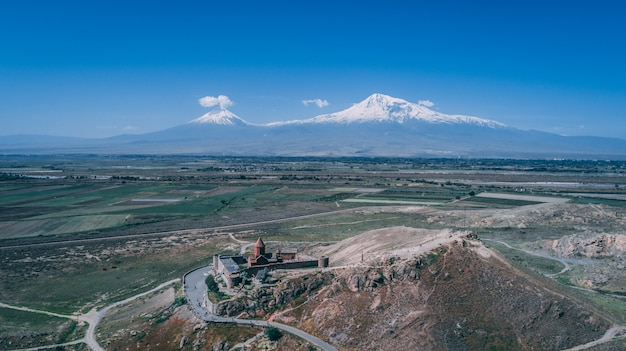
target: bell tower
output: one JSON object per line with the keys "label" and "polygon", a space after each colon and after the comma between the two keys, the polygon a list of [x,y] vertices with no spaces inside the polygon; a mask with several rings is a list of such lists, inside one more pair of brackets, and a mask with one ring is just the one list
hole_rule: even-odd
{"label": "bell tower", "polygon": [[254,256],[257,257],[261,256],[265,256],[265,245],[261,238],[259,237],[254,246]]}

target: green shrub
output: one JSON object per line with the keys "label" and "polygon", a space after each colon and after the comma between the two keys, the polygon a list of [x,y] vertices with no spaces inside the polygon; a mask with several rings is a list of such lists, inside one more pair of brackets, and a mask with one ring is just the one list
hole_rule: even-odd
{"label": "green shrub", "polygon": [[215,280],[213,275],[208,275],[205,281],[207,288],[208,291],[211,292],[217,292],[219,291],[219,287],[216,281]]}
{"label": "green shrub", "polygon": [[176,297],[174,302],[173,305],[177,307],[183,305],[187,303],[187,300],[185,296],[179,296],[177,297]]}
{"label": "green shrub", "polygon": [[267,338],[271,341],[278,341],[283,335],[281,331],[278,328],[269,326],[271,327],[266,328],[264,333]]}

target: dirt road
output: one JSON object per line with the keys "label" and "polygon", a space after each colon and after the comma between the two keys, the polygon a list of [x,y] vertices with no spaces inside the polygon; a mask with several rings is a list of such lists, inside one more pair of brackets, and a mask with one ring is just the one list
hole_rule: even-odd
{"label": "dirt road", "polygon": [[44,314],[57,317],[71,319],[76,319],[82,322],[88,323],[89,327],[84,338],[61,344],[50,345],[26,349],[22,349],[19,351],[48,349],[60,346],[65,346],[83,343],[87,344],[93,351],[106,351],[97,343],[95,332],[100,321],[109,310],[120,305],[127,303],[161,289],[167,286],[180,281],[181,279],[177,278],[161,284],[158,286],[150,290],[128,298],[124,300],[116,302],[105,307],[99,311],[94,308],[86,314],[80,315],[64,315],[51,312],[32,309],[24,307],[8,305],[0,302],[0,307],[7,308],[29,312]]}

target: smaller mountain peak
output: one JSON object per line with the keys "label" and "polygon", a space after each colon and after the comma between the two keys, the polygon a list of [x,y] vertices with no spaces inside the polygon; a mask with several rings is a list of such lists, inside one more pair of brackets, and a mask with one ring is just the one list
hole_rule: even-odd
{"label": "smaller mountain peak", "polygon": [[189,124],[211,124],[228,126],[245,125],[249,125],[249,123],[230,111],[226,109],[216,109],[209,112],[189,122]]}

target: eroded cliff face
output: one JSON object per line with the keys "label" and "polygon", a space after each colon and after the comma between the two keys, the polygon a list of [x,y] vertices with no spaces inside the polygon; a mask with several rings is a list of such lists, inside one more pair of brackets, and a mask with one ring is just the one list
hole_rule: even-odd
{"label": "eroded cliff face", "polygon": [[624,295],[626,291],[626,275],[623,271],[626,267],[626,235],[622,234],[575,234],[562,237],[560,239],[537,243],[535,247],[548,252],[553,255],[571,260],[574,265],[571,270],[560,276],[573,284],[581,287],[606,293]]}
{"label": "eroded cliff face", "polygon": [[617,256],[623,256],[626,252],[626,235],[620,234],[597,234],[589,236],[582,234],[577,234],[563,237],[559,239],[546,242],[544,248],[550,250],[558,257],[575,258],[585,257],[588,258],[603,258]]}
{"label": "eroded cliff face", "polygon": [[263,316],[285,306],[289,303],[301,297],[310,296],[316,292],[323,286],[331,282],[334,277],[334,272],[326,271],[328,272],[314,272],[292,279],[288,279],[280,282],[274,286],[267,286],[258,288],[250,291],[243,297],[219,303],[216,307],[216,314],[223,316],[229,316],[254,317]]}
{"label": "eroded cliff face", "polygon": [[294,325],[320,337],[346,350],[393,350],[408,349],[431,350],[482,350],[491,348],[513,350],[561,350],[597,339],[610,327],[610,323],[578,302],[551,291],[543,282],[523,274],[496,257],[477,241],[468,242],[458,240],[426,254],[410,259],[390,257],[376,265],[352,267],[337,271],[335,276],[308,297],[309,301],[276,317],[280,321]]}

